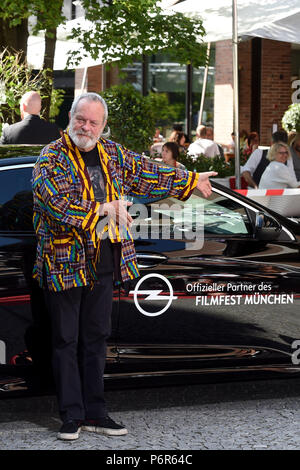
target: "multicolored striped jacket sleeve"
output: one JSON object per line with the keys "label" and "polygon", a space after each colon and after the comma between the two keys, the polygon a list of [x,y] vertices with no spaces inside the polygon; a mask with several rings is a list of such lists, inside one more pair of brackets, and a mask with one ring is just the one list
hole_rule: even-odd
{"label": "multicolored striped jacket sleeve", "polygon": [[[37,249],[37,255],[33,275],[43,287],[45,279],[50,290],[61,291],[72,287],[89,285],[97,279],[95,269],[95,259],[97,248],[95,244],[95,229],[98,219],[97,210],[100,204],[93,200],[87,200],[83,198],[84,189],[75,167],[63,142],[60,139],[44,148],[33,170],[34,224],[38,242]],[[197,174],[161,165],[147,158],[128,150],[112,141],[100,139],[101,147],[109,157],[107,165],[111,175],[114,187],[121,188],[121,195],[126,194],[134,195],[142,199],[151,197],[156,198],[160,196],[170,195],[183,200],[187,199],[197,184]],[[122,280],[125,281],[139,276],[133,239],[126,239],[121,241],[121,252],[120,269]]]}

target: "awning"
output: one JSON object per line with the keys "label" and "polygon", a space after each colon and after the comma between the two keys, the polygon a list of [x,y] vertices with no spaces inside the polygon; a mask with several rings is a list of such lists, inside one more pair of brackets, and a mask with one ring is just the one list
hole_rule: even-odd
{"label": "awning", "polygon": [[[237,0],[238,16],[238,31],[239,37],[247,36],[258,37],[292,43],[300,43],[300,0]],[[203,38],[205,42],[214,42],[232,38],[232,0],[211,0],[204,5],[200,0],[186,0],[169,7],[174,11],[183,13],[188,16],[199,16],[203,21],[203,25],[207,33]]]}
{"label": "awning", "polygon": [[[53,69],[56,70],[64,70],[67,66],[67,60],[69,56],[69,52],[78,50],[80,48],[80,44],[74,40],[67,39],[73,27],[79,26],[83,29],[88,29],[90,26],[90,22],[83,17],[68,21],[65,25],[60,25],[57,29],[57,38],[55,52],[54,64]],[[44,33],[41,33],[37,36],[30,35],[28,39],[27,63],[35,69],[41,69],[43,64],[45,45]],[[75,68],[84,68],[102,64],[102,58],[100,53],[96,60],[92,59],[87,52],[85,57],[83,57],[80,63]],[[73,66],[68,68],[74,68]]]}
{"label": "awning", "polygon": [[[237,0],[238,14],[238,31],[239,37],[252,36],[300,44],[300,0]],[[185,0],[172,6],[173,0],[165,0],[164,5],[168,10],[173,10],[188,15],[201,17],[207,34],[203,38],[207,43],[232,38],[232,0],[210,0],[209,4],[203,5],[204,2],[197,0]],[[67,24],[58,28],[58,38],[56,46],[54,69],[61,70],[66,67],[68,52],[79,48],[79,44],[75,41],[65,39],[73,26],[80,24],[86,30],[89,22],[82,17],[68,22]],[[29,36],[27,60],[36,70],[42,68],[44,45],[44,37],[40,36]],[[102,64],[101,55],[96,61],[89,57],[83,58],[77,68],[87,67]]]}

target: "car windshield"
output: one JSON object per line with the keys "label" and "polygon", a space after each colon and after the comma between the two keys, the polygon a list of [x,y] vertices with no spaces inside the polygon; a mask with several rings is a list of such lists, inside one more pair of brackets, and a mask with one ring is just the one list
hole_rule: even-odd
{"label": "car windshield", "polygon": [[[143,223],[156,226],[161,233],[167,225],[170,225],[170,238],[175,231],[188,232],[197,230],[204,227],[205,234],[242,235],[246,235],[249,233],[248,226],[248,216],[243,206],[229,198],[213,192],[211,196],[207,199],[203,198],[198,190],[195,190],[189,199],[184,202],[172,197],[147,201],[147,214],[143,219]],[[133,203],[143,206],[145,202],[134,198]],[[136,223],[142,223],[139,217]]]}

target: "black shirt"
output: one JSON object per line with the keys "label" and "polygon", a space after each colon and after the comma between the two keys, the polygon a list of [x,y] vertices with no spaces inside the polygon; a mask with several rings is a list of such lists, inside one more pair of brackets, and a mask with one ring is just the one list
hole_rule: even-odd
{"label": "black shirt", "polygon": [[[88,152],[81,152],[81,155],[85,163],[90,177],[94,192],[95,200],[98,202],[102,203],[106,201],[106,196],[105,181],[99,156],[98,151],[96,146],[94,149]],[[109,238],[107,237],[101,241],[100,255],[100,259],[97,268],[97,274],[110,273],[114,271],[114,265],[112,248],[112,244]]]}

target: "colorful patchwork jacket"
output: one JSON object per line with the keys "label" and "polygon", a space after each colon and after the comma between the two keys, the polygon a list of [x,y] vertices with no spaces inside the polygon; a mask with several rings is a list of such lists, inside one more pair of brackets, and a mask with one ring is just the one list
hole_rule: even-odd
{"label": "colorful patchwork jacket", "polygon": [[[32,183],[33,187],[34,209],[33,223],[37,237],[37,255],[33,273],[42,288],[45,284],[45,279],[50,290],[59,291],[73,287],[91,285],[97,280],[96,269],[96,259],[101,251],[101,242],[96,235],[95,227],[99,219],[97,212],[101,204],[95,201],[91,182],[86,168],[78,150],[66,133],[62,138],[50,144],[43,149],[34,167]],[[107,203],[128,194],[142,198],[170,195],[183,200],[187,199],[197,184],[198,174],[187,171],[159,165],[154,161],[135,153],[112,141],[101,139],[97,143],[100,160],[106,181]],[[129,234],[118,241],[117,235],[113,241],[120,244],[120,271],[122,281],[133,279],[139,276],[133,239]]]}

